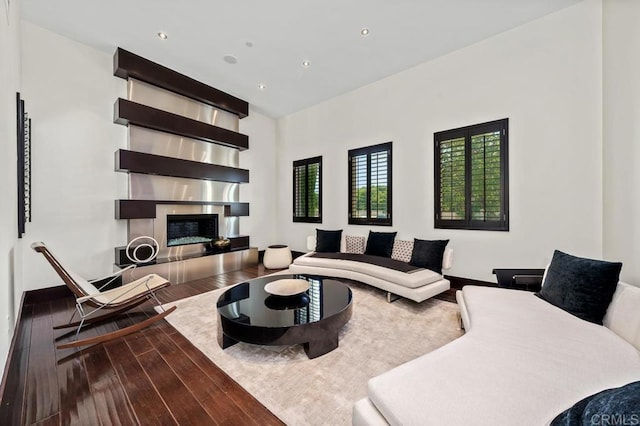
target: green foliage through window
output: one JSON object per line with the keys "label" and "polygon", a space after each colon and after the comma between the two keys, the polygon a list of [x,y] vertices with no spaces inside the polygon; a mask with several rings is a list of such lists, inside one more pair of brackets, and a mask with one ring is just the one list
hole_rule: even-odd
{"label": "green foliage through window", "polygon": [[303,222],[322,223],[322,157],[313,157],[308,159],[293,161],[293,222]]}
{"label": "green foliage through window", "polygon": [[435,228],[494,230],[508,231],[508,119],[496,121],[437,133],[434,135],[436,172],[435,181]]}

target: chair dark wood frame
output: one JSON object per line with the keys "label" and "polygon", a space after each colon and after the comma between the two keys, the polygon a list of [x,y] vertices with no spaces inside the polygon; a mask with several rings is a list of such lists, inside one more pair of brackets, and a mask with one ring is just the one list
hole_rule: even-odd
{"label": "chair dark wood frame", "polygon": [[[130,286],[130,291],[142,285],[148,288],[144,291],[135,293],[130,297],[125,297],[121,294],[117,297],[118,301],[102,302],[95,300],[94,296],[103,296],[108,293],[87,294],[72,276],[42,242],[35,242],[31,247],[37,252],[41,253],[76,297],[76,310],[67,324],[52,327],[58,329],[77,327],[76,336],[76,340],[55,346],[60,349],[96,344],[118,338],[140,330],[162,319],[175,310],[175,306],[154,315],[136,324],[108,333],[84,339],[77,339],[78,334],[84,325],[90,325],[110,319],[151,299],[156,301],[157,306],[162,306],[155,295],[156,291],[170,285],[169,280],[150,288],[148,282],[155,277],[162,278],[153,273],[123,286]],[[131,267],[128,267],[105,278],[114,277],[104,285],[106,285]],[[94,309],[86,314],[82,305],[86,303]],[[105,314],[95,316],[92,314],[105,309]],[[76,313],[80,315],[81,320],[72,322]]]}

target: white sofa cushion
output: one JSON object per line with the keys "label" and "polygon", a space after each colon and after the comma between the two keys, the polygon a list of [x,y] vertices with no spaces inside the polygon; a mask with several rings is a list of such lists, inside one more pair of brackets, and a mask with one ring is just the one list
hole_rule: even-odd
{"label": "white sofa cushion", "polygon": [[334,269],[340,269],[358,272],[364,274],[371,275],[383,280],[389,281],[408,288],[417,288],[437,281],[442,280],[442,275],[427,269],[419,269],[414,272],[406,273],[379,266],[357,261],[338,259],[315,258],[311,256],[314,253],[308,253],[295,259],[294,264],[296,265]]}
{"label": "white sofa cushion", "polygon": [[498,424],[547,424],[558,414],[584,397],[605,389],[619,386],[640,379],[640,352],[608,328],[584,321],[543,301],[531,293],[514,290],[467,286],[462,291],[471,324],[465,336],[437,350],[369,380],[369,398],[389,423],[430,425],[453,424],[493,425]]}
{"label": "white sofa cushion", "polygon": [[603,320],[603,324],[631,344],[640,351],[640,288],[628,284],[623,282],[619,282],[615,293]]}

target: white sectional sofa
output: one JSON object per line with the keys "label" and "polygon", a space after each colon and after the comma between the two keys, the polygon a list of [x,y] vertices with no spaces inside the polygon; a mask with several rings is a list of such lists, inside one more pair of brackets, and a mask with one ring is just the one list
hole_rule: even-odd
{"label": "white sectional sofa", "polygon": [[[420,302],[450,289],[450,282],[443,275],[428,269],[422,269],[408,273],[354,260],[332,259],[313,257],[313,251],[295,259],[289,268],[290,273],[317,275],[349,279],[365,283],[381,289],[391,294],[399,296]],[[446,248],[443,259],[443,271],[451,267],[453,255],[453,249]],[[308,250],[315,250],[315,237],[311,236],[307,241]]]}
{"label": "white sectional sofa", "polygon": [[559,414],[580,400],[597,392],[640,380],[640,288],[620,282],[601,326],[582,320],[552,305],[528,292],[487,287],[468,286],[456,293],[466,334],[447,345],[370,380],[368,384],[368,396],[354,404],[353,425],[547,425]]}

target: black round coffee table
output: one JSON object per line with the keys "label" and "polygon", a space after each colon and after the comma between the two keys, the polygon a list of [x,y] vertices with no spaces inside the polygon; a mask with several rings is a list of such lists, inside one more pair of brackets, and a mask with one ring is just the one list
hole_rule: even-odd
{"label": "black round coffee table", "polygon": [[[329,278],[298,275],[274,275],[255,279],[235,286],[223,293],[218,299],[217,308],[219,317],[218,326],[218,342],[223,349],[240,342],[264,345],[280,345],[303,344],[307,357],[312,358],[320,356],[338,347],[338,337],[340,329],[348,322],[352,314],[352,293],[348,286],[340,282]],[[305,292],[295,296],[283,297],[271,295],[264,290],[266,284],[273,281],[292,278],[306,279],[311,287]]]}

